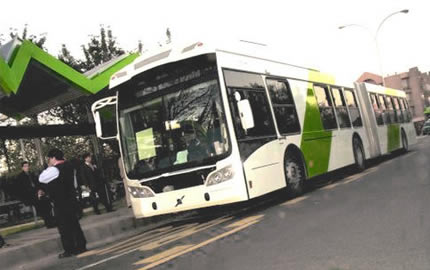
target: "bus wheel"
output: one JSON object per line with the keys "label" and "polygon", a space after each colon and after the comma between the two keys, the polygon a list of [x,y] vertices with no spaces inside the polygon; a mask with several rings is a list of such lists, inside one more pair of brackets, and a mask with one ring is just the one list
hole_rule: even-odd
{"label": "bus wheel", "polygon": [[285,172],[287,187],[287,193],[288,195],[297,196],[303,193],[304,192],[305,178],[305,174],[304,167],[302,163],[299,158],[292,156],[290,156],[286,158],[285,163]]}
{"label": "bus wheel", "polygon": [[408,141],[405,133],[403,129],[402,130],[402,152],[405,153],[408,151]]}
{"label": "bus wheel", "polygon": [[355,162],[355,169],[359,172],[363,171],[365,168],[365,158],[362,144],[358,138],[354,138],[353,141],[353,147]]}

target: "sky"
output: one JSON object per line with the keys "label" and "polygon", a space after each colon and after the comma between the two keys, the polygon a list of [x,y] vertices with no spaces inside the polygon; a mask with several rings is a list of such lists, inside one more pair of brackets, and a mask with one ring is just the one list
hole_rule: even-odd
{"label": "sky", "polygon": [[[429,46],[430,42],[428,13],[430,9],[430,2],[422,0],[386,0],[326,1],[306,0],[297,1],[267,0],[263,1],[205,0],[196,1],[186,0],[177,1],[157,0],[136,1],[132,0],[113,1],[109,0],[85,0],[63,1],[41,0],[35,1],[15,0],[1,3],[0,32],[6,40],[11,27],[21,32],[26,23],[31,34],[47,34],[46,46],[50,54],[58,55],[62,44],[66,44],[76,58],[83,58],[80,46],[89,40],[89,35],[97,35],[100,25],[110,26],[121,47],[128,51],[135,50],[140,39],[143,43],[145,48],[150,50],[166,40],[165,32],[168,26],[171,30],[173,42],[193,42],[207,39],[224,40],[247,40],[267,44],[269,49],[278,50],[289,63],[315,68],[332,74],[347,80],[356,80],[364,71],[380,74],[380,62],[385,75],[408,71],[409,68],[417,66],[423,72],[430,72]],[[374,39],[375,32],[381,22],[388,14],[405,9],[409,9],[409,14],[397,14],[389,18],[382,26],[377,38],[381,58],[379,62]],[[339,31],[338,26],[355,23],[364,27],[350,26]]]}

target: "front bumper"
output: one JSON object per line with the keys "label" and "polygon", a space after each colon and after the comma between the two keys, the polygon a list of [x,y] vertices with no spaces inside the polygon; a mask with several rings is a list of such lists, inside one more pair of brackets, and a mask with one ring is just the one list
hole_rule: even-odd
{"label": "front bumper", "polygon": [[157,194],[153,197],[145,198],[131,198],[133,211],[136,218],[140,218],[164,214],[172,213],[194,209],[219,205],[243,201],[248,199],[244,180],[233,179],[213,186],[207,186],[203,185],[167,192]]}

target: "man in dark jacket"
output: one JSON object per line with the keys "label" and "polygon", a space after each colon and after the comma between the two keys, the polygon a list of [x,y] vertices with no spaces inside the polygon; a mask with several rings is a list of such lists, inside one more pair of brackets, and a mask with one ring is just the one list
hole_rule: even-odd
{"label": "man in dark jacket", "polygon": [[57,226],[60,234],[64,252],[59,254],[59,258],[69,257],[75,254],[79,254],[86,251],[86,240],[81,228],[76,214],[73,210],[77,203],[75,193],[73,179],[73,166],[68,162],[64,162],[64,155],[62,151],[58,149],[53,149],[48,152],[48,168],[41,173],[39,180],[42,183],[47,184],[47,191],[54,204],[55,214],[57,221]]}
{"label": "man in dark jacket", "polygon": [[55,227],[55,223],[54,218],[52,215],[52,208],[49,199],[45,194],[45,190],[41,183],[38,182],[35,176],[30,170],[30,165],[26,160],[21,163],[22,168],[22,172],[17,176],[17,186],[19,190],[20,200],[25,204],[34,206],[38,215],[43,219],[47,228]]}
{"label": "man in dark jacket", "polygon": [[[98,204],[99,200],[105,207],[108,212],[113,211],[111,198],[109,192],[110,192],[103,178],[101,177],[100,172],[94,164],[92,164],[92,156],[88,153],[83,154],[84,163],[81,169],[81,173],[82,181],[87,185],[88,185],[91,191],[91,197],[94,210],[95,214],[101,214],[98,208]],[[97,196],[99,199],[98,201]]]}

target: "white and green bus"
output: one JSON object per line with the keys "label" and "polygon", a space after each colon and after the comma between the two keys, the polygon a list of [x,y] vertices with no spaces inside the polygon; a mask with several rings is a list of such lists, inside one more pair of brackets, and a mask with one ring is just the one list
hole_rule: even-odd
{"label": "white and green bus", "polygon": [[103,139],[100,110],[107,105],[116,105],[117,133],[115,137],[119,142],[134,214],[138,218],[249,200],[283,188],[294,194],[302,193],[305,182],[311,178],[350,165],[363,169],[367,160],[398,149],[407,150],[408,146],[416,142],[415,133],[404,92],[366,84],[337,82],[334,77],[314,70],[288,64],[248,46],[222,46],[216,47],[198,42],[189,46],[164,48],[150,56],[142,55],[131,64],[111,77],[110,87],[117,95],[102,99],[93,104],[97,135]]}

